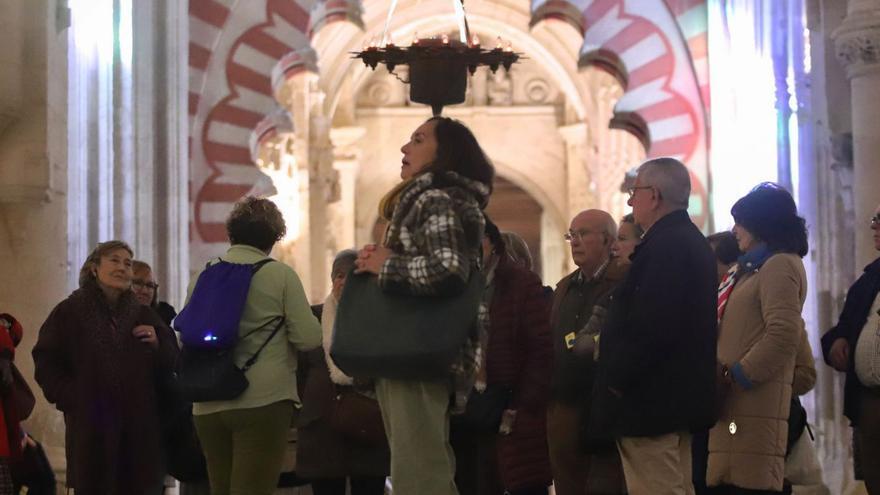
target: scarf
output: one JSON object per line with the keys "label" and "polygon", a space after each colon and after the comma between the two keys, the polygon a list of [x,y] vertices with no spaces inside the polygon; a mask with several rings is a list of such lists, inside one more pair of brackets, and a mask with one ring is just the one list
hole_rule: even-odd
{"label": "scarf", "polygon": [[718,289],[717,319],[720,324],[730,296],[736,284],[745,274],[757,272],[766,261],[774,254],[764,243],[740,256],[737,261],[724,277]]}
{"label": "scarf", "polygon": [[330,355],[330,350],[332,342],[333,330],[338,302],[332,292],[325,299],[321,321],[323,336],[322,342],[326,362],[332,383],[339,385],[353,385],[354,381],[336,366]]}

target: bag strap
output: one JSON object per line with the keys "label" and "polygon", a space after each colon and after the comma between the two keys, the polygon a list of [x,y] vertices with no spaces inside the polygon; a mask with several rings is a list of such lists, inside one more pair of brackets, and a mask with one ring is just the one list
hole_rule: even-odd
{"label": "bag strap", "polygon": [[266,258],[257,262],[252,265],[253,269],[253,274],[256,274],[262,267],[271,262],[276,261],[272,258]]}
{"label": "bag strap", "polygon": [[257,360],[259,356],[262,351],[272,339],[284,324],[286,319],[284,316],[280,316],[276,319],[279,321],[269,336],[258,349],[251,358],[247,360],[244,364],[241,369],[243,371],[247,371]]}
{"label": "bag strap", "polygon": [[[253,274],[260,270],[262,267],[270,262],[275,261],[272,257],[268,257],[257,262],[252,264]],[[205,269],[209,268],[213,264],[212,261],[214,260],[210,260],[205,264]],[[225,262],[222,257],[218,257],[216,262]]]}

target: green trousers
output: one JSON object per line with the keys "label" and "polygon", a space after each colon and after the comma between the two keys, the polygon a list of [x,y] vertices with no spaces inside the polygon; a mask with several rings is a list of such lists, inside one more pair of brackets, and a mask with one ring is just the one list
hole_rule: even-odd
{"label": "green trousers", "polygon": [[261,407],[230,410],[204,415],[194,416],[195,424],[207,462],[208,474],[212,495],[271,495],[276,489],[287,444],[287,433],[292,421],[294,408],[292,401],[281,401]]}
{"label": "green trousers", "polygon": [[449,419],[450,385],[446,382],[428,382],[379,379],[376,383],[376,391],[391,452],[391,481],[395,495],[459,495],[454,482],[455,468],[455,458],[449,443]]}

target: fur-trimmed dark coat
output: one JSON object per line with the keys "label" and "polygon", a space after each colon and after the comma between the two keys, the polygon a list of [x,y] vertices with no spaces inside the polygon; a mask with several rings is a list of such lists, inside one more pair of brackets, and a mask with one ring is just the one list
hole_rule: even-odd
{"label": "fur-trimmed dark coat", "polygon": [[[65,416],[68,484],[79,493],[113,495],[140,495],[156,488],[163,478],[162,452],[158,400],[160,384],[166,382],[176,363],[178,351],[175,337],[152,309],[139,304],[131,292],[124,292],[115,308],[111,308],[96,283],[92,282],[76,291],[55,307],[41,328],[33,353],[36,380],[49,402],[54,404]],[[154,326],[160,347],[155,351],[132,335],[133,328],[141,324]]]}

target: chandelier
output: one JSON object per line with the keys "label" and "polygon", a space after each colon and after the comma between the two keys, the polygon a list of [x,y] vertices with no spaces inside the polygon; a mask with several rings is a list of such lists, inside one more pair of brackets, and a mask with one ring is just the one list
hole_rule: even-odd
{"label": "chandelier", "polygon": [[[398,47],[384,36],[382,45],[374,41],[359,52],[353,52],[353,58],[360,59],[374,71],[379,64],[384,64],[390,73],[397,75],[394,71],[397,67],[405,65],[409,67],[409,79],[400,81],[410,84],[410,101],[431,105],[434,116],[440,115],[444,105],[464,103],[468,72],[473,76],[478,66],[487,66],[494,74],[500,66],[509,71],[522,55],[513,51],[509,41],[505,44],[499,36],[493,49],[481,48],[479,36],[470,34],[461,4],[456,3],[462,40],[451,40],[448,35],[421,39],[416,36],[409,47]],[[394,6],[389,13],[389,22]]]}

